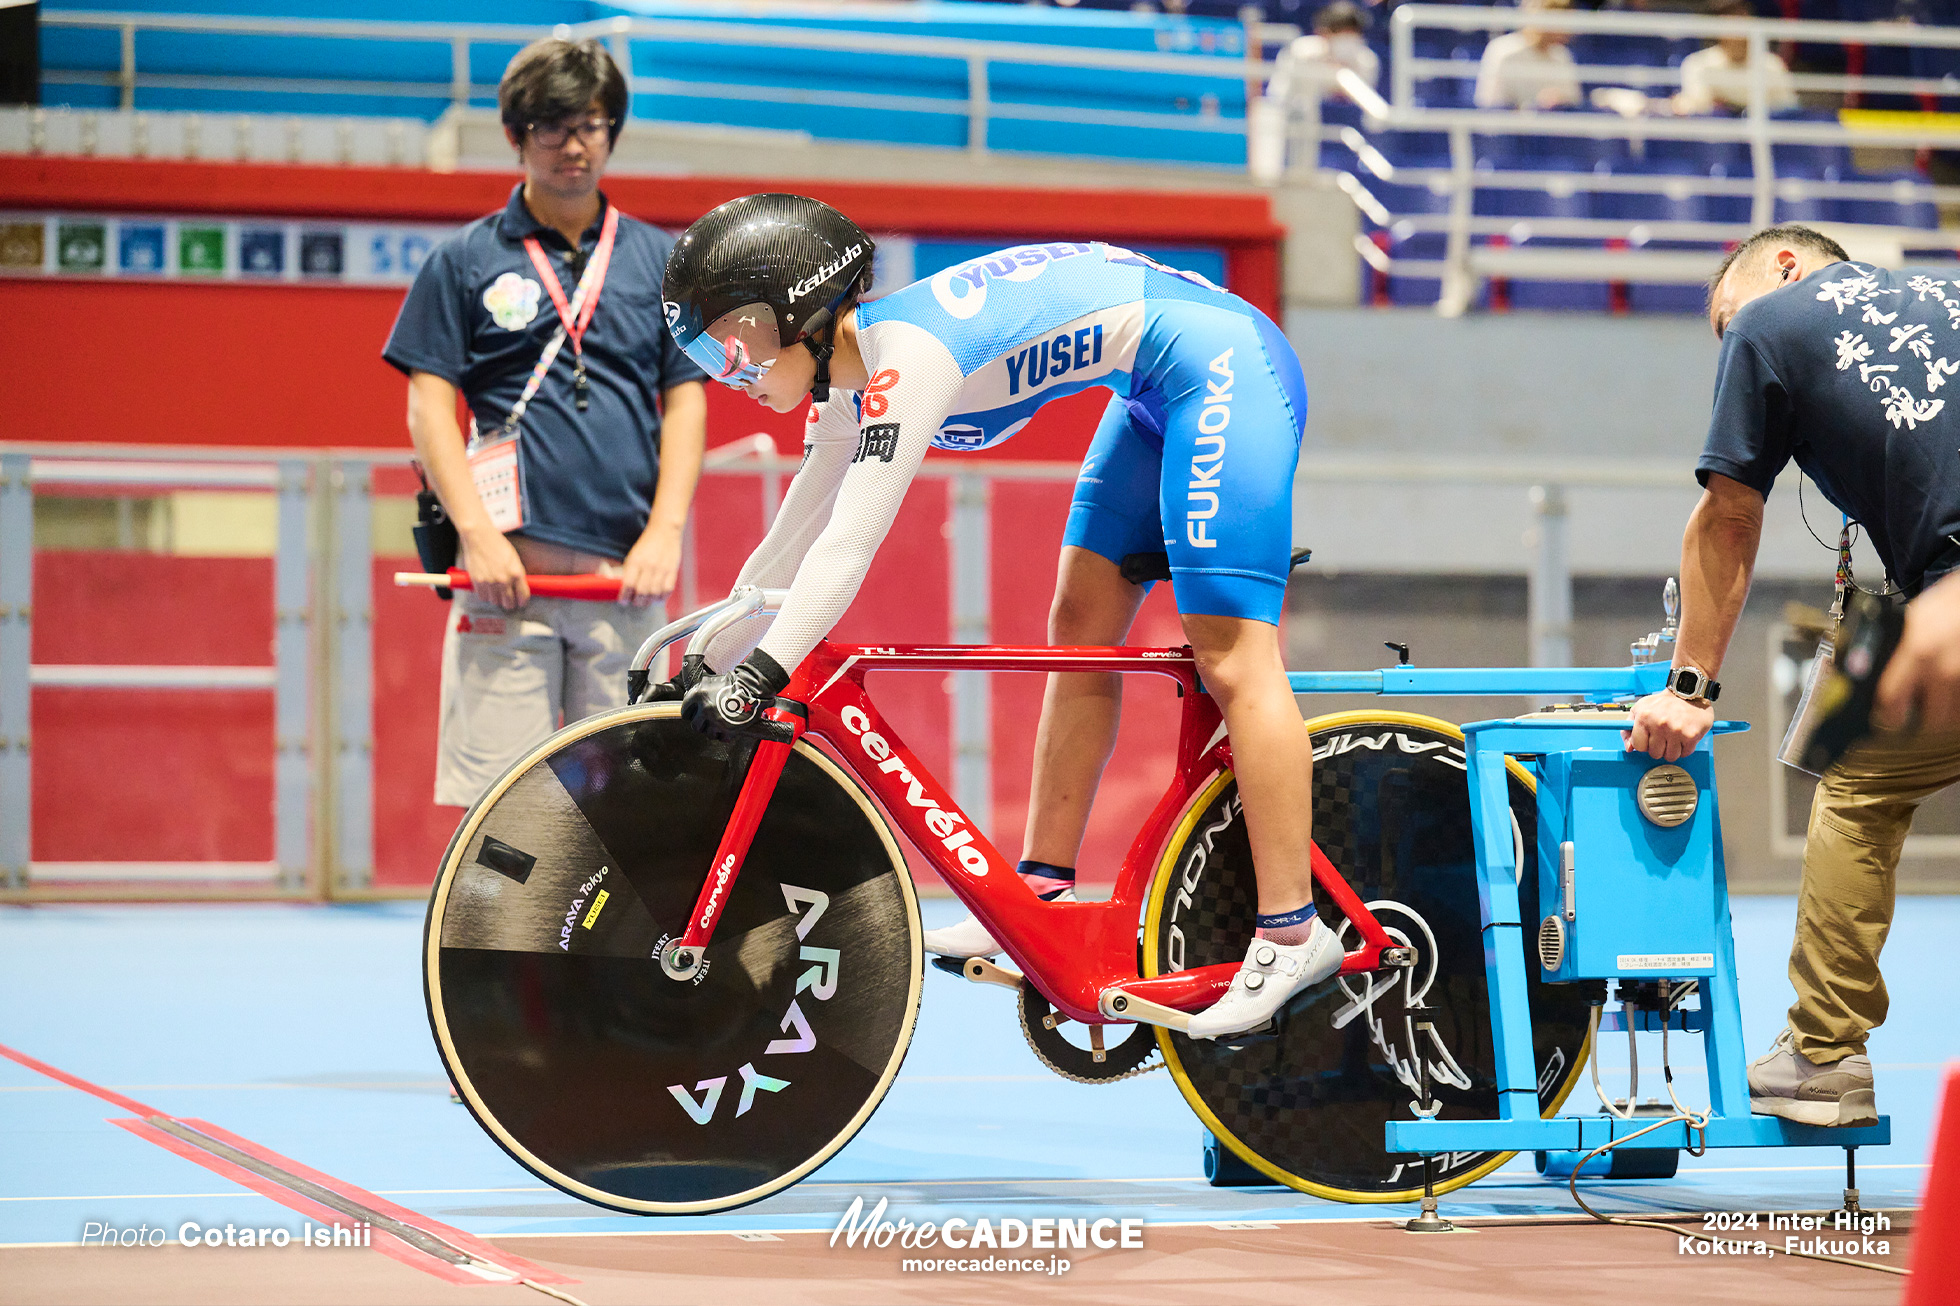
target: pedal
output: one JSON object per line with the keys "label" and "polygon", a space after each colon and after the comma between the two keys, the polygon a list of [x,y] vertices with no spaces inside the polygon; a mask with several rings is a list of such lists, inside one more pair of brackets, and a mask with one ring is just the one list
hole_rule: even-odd
{"label": "pedal", "polygon": [[1022,981],[1020,973],[997,965],[988,958],[959,958],[932,956],[929,963],[947,973],[978,983],[992,984],[1018,990]]}
{"label": "pedal", "polygon": [[1278,1020],[1275,1016],[1261,1025],[1234,1035],[1225,1036],[1217,1040],[1219,1046],[1230,1052],[1238,1052],[1254,1045],[1277,1041],[1280,1032]]}

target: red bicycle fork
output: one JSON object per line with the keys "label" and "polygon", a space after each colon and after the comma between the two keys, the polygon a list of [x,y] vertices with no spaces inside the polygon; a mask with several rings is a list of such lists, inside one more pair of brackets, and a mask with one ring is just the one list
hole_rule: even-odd
{"label": "red bicycle fork", "polygon": [[762,713],[764,719],[789,729],[790,740],[760,739],[738,798],[714,857],[711,871],[703,883],[682,937],[669,943],[660,956],[663,971],[674,980],[690,980],[699,973],[707,945],[731,895],[729,891],[737,877],[794,746],[806,726],[801,714],[773,705]]}

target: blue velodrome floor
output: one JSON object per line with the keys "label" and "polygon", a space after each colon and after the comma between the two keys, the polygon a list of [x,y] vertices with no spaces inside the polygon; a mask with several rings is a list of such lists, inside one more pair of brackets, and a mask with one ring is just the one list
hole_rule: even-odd
{"label": "blue velodrome floor", "polygon": [[[418,967],[419,904],[367,906],[64,906],[0,908],[0,1043],[177,1116],[199,1118],[478,1236],[831,1229],[853,1197],[891,1197],[894,1218],[1028,1214],[1139,1216],[1159,1224],[1381,1219],[1399,1208],[1341,1206],[1277,1188],[1218,1190],[1203,1183],[1198,1125],[1165,1074],[1095,1088],[1048,1076],[1021,1043],[1008,994],[930,972],[915,1046],[892,1094],[857,1139],[808,1181],[767,1201],[725,1216],[658,1220],[609,1214],[547,1188],[511,1163],[448,1098],[423,1015]],[[106,1122],[127,1112],[0,1058],[0,1246],[75,1243],[85,1223],[291,1225],[290,1211]],[[1942,1065],[1960,1056],[1960,1028],[1950,1004],[1960,976],[1960,897],[1902,898],[1885,960],[1893,1016],[1871,1041],[1881,1109],[1892,1116],[1894,1144],[1860,1153],[1859,1180],[1867,1208],[1917,1205]],[[1837,1205],[1843,1154],[1832,1148],[1717,1152],[1684,1162],[1677,1179],[1590,1186],[1599,1207],[1623,1212],[1800,1209]],[[1735,901],[1745,1033],[1753,1051],[1775,1035],[1790,995],[1783,973],[1795,903],[1786,897]],[[1573,1214],[1565,1188],[1518,1162],[1444,1201],[1460,1215]],[[946,923],[959,908],[947,899],[926,902],[927,925]],[[1695,1102],[1700,1076],[1684,1076],[1684,1101]]]}

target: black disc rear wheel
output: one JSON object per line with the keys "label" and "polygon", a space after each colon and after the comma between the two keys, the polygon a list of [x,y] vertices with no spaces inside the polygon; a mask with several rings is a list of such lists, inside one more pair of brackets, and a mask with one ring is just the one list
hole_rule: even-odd
{"label": "black disc rear wheel", "polygon": [[717,1212],[760,1199],[810,1173],[854,1136],[890,1087],[908,1046],[918,1007],[922,958],[918,909],[902,854],[881,817],[854,781],[806,743],[792,754],[693,981],[669,980],[657,959],[664,943],[682,933],[746,774],[751,745],[714,743],[683,726],[673,703],[628,707],[567,727],[506,773],[463,819],[434,885],[425,937],[425,988],[432,1029],[458,1092],[489,1134],[533,1174],[582,1199],[633,1213]]}
{"label": "black disc rear wheel", "polygon": [[[1217,1136],[1256,1169],[1296,1189],[1351,1203],[1407,1201],[1420,1195],[1420,1160],[1385,1153],[1384,1124],[1414,1118],[1417,1057],[1422,1058],[1444,1120],[1496,1117],[1495,1061],[1462,733],[1445,721],[1406,713],[1373,711],[1330,715],[1307,723],[1314,744],[1313,837],[1382,926],[1417,953],[1413,971],[1342,977],[1306,990],[1283,1009],[1271,1034],[1232,1045],[1157,1031],[1166,1061],[1186,1099]],[[1146,974],[1242,960],[1254,927],[1256,884],[1236,783],[1225,773],[1202,793],[1171,840],[1144,912]],[[1535,962],[1526,966],[1542,1110],[1552,1114],[1573,1086],[1585,1061],[1587,1004],[1578,986],[1543,984]],[[1509,783],[1523,920],[1538,920],[1534,795],[1528,775],[1512,763]],[[1454,1153],[1438,1158],[1438,1191],[1460,1187],[1499,1167],[1512,1153]],[[1317,886],[1320,916],[1354,949],[1359,936]],[[1408,1038],[1417,1022],[1430,1022],[1435,1034]]]}

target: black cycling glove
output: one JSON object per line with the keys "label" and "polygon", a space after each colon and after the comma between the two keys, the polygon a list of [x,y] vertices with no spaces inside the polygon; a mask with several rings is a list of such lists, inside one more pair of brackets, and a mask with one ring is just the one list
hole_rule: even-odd
{"label": "black cycling glove", "polygon": [[682,706],[682,719],[697,731],[719,738],[766,733],[770,724],[761,714],[775,696],[788,686],[791,676],[767,653],[758,648],[726,675],[706,675],[686,691]]}
{"label": "black cycling glove", "polygon": [[[646,681],[648,677],[647,672],[629,672],[629,702],[682,702],[688,690],[702,679],[713,674],[705,662],[705,658],[697,654],[687,654],[682,659],[679,672],[674,677],[647,688]],[[630,678],[634,676],[640,677],[636,687]]]}

